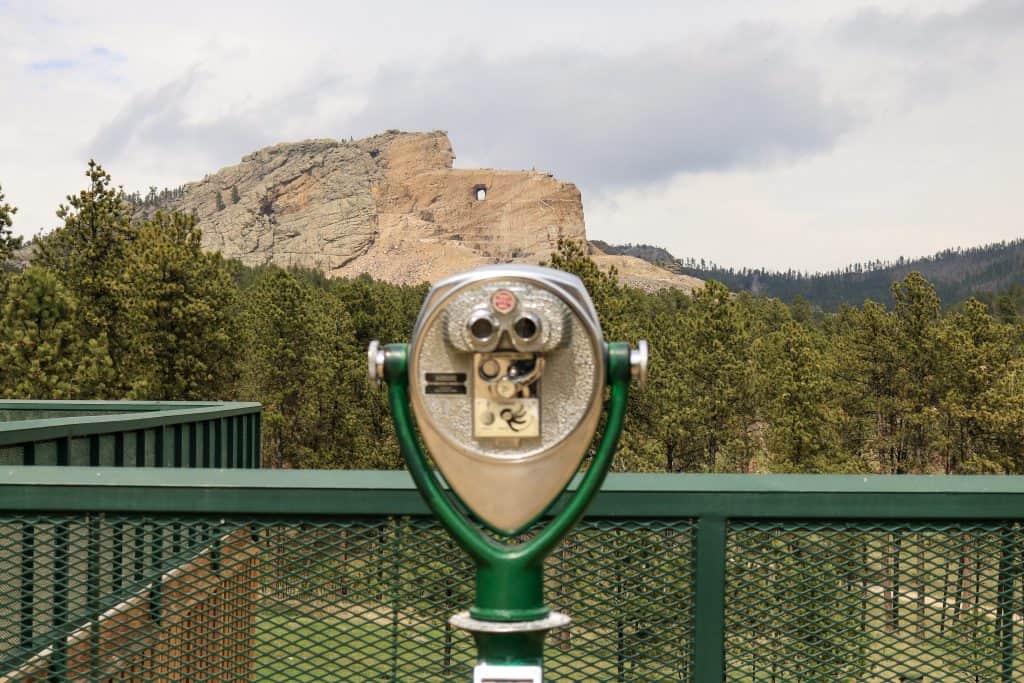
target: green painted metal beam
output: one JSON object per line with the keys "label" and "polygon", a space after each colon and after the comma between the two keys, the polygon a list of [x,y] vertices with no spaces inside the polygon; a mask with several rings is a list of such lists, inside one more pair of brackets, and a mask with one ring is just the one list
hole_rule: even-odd
{"label": "green painted metal beam", "polygon": [[[610,474],[587,512],[588,518],[693,518],[711,516],[727,518],[832,519],[1006,520],[1024,518],[1024,476],[947,476],[721,475],[644,475]],[[430,514],[406,471],[229,470],[219,469],[188,470],[140,468],[13,466],[0,468],[0,509],[12,511],[92,511],[272,514],[279,515],[373,515],[388,514],[422,516]],[[576,489],[575,480],[566,493]]]}
{"label": "green painted metal beam", "polygon": [[[35,419],[0,422],[0,446],[14,446],[27,443],[136,430],[258,413],[261,409],[260,404],[247,402],[142,402],[120,401],[22,401],[0,400],[0,411],[45,411],[82,412],[79,416]],[[97,411],[122,411],[118,414],[95,414]]]}
{"label": "green painted metal beam", "polygon": [[40,400],[0,399],[0,411],[50,411],[54,410],[89,413],[97,411],[101,412],[113,410],[128,412],[143,412],[157,410],[193,407],[213,407],[238,404],[238,402],[222,401],[146,401],[124,400]]}

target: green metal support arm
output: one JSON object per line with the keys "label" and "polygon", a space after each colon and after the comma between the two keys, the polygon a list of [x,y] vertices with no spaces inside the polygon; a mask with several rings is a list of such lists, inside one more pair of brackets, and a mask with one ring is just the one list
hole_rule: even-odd
{"label": "green metal support arm", "polygon": [[604,480],[616,447],[623,423],[630,381],[630,348],[624,343],[607,344],[608,375],[611,397],[606,426],[594,458],[578,487],[561,512],[533,538],[514,546],[499,542],[483,534],[475,524],[463,514],[445,492],[430,467],[417,439],[411,416],[408,393],[407,344],[394,344],[386,347],[384,375],[389,387],[389,402],[401,449],[411,474],[426,503],[459,544],[475,561],[477,568],[476,604],[470,612],[474,618],[493,621],[528,621],[545,617],[550,612],[543,602],[543,564],[546,557],[564,536],[580,519]]}

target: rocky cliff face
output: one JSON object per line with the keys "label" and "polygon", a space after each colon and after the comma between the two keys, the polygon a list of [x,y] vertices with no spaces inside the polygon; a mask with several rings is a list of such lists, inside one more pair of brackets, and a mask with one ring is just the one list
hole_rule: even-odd
{"label": "rocky cliff face", "polygon": [[[349,277],[363,273],[400,284],[432,281],[475,266],[499,262],[540,262],[554,249],[559,238],[586,240],[581,195],[576,187],[542,172],[483,169],[454,169],[452,145],[445,132],[410,133],[392,131],[356,141],[321,139],[275,145],[247,155],[241,162],[188,185],[182,197],[164,205],[166,209],[195,213],[203,233],[203,246],[250,265],[270,263],[318,268],[331,277]],[[596,254],[602,265],[617,265],[625,281],[650,288],[673,286],[689,289],[696,283],[664,271],[651,277],[652,266],[628,257]]]}
{"label": "rocky cliff face", "polygon": [[671,264],[675,263],[675,257],[666,249],[652,245],[640,244],[612,245],[600,240],[590,240],[591,245],[607,255],[622,255],[633,256],[656,265]]}

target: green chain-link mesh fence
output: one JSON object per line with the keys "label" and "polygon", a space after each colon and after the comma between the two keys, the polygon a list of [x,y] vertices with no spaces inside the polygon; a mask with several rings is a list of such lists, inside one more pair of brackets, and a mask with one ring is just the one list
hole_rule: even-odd
{"label": "green chain-link mesh fence", "polygon": [[[62,487],[0,489],[0,588],[0,679],[26,681],[470,681],[475,649],[469,636],[447,626],[447,617],[472,603],[472,568],[463,554],[416,502],[414,490],[335,485],[348,473],[318,473],[321,483],[285,490],[268,482],[308,474],[273,472],[180,472],[174,487],[88,487],[97,470],[83,470],[66,494],[68,510],[54,512]],[[545,672],[549,681],[1019,681],[1024,677],[1024,531],[1016,519],[905,520],[925,509],[940,515],[936,494],[895,514],[868,500],[856,504],[892,518],[860,521],[840,518],[855,496],[832,495],[822,519],[776,519],[773,515],[813,517],[827,506],[775,477],[758,492],[719,490],[721,479],[667,479],[673,486],[643,484],[626,493],[612,476],[593,513],[548,560],[546,588],[549,605],[573,616],[571,628],[549,635]],[[948,510],[988,515],[1001,505],[1024,516],[1020,494],[987,493],[979,483],[972,499],[949,498]],[[708,627],[721,629],[720,654],[697,651]],[[720,525],[724,562],[709,544],[708,519]],[[720,605],[717,624],[707,624],[708,606]],[[8,506],[23,491],[34,497]]]}
{"label": "green chain-link mesh fence", "polygon": [[1024,532],[1018,524],[784,523],[743,522],[731,525],[728,540],[726,631],[727,679],[738,681],[1018,681],[1024,678],[1024,650],[1021,582],[1024,575]]}
{"label": "green chain-link mesh fence", "polygon": [[[342,521],[312,518],[285,522],[235,517],[177,517],[96,514],[76,515],[8,516],[0,519],[5,541],[0,554],[0,573],[7,577],[0,595],[0,643],[5,654],[2,669],[25,681],[51,680],[358,681],[425,681],[470,680],[475,650],[470,637],[447,626],[447,617],[472,602],[472,567],[442,529],[427,519],[387,518]],[[570,611],[578,625],[552,637],[548,652],[550,680],[655,680],[667,672],[671,680],[689,679],[692,584],[692,535],[689,521],[644,523],[596,522],[582,526],[549,562],[547,587],[553,603]]]}

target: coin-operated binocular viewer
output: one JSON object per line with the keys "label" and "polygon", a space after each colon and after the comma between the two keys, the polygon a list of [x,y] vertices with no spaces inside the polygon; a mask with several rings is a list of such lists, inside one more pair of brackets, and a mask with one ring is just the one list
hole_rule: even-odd
{"label": "coin-operated binocular viewer", "polygon": [[[476,600],[470,610],[452,616],[449,623],[473,633],[480,659],[474,671],[474,683],[542,682],[542,649],[547,630],[568,625],[568,616],[549,610],[543,599],[543,564],[547,556],[581,517],[605,477],[620,433],[631,379],[646,381],[647,345],[643,340],[634,351],[625,343],[605,343],[596,312],[582,282],[573,275],[539,266],[489,266],[448,278],[429,291],[408,344],[369,345],[369,376],[389,385],[389,400],[403,456],[420,491],[430,508],[476,564]],[[565,490],[589,448],[601,415],[607,387],[611,392],[604,432],[592,462],[568,502],[528,539],[512,545],[503,541],[529,530]],[[448,487],[443,486],[431,468],[414,432],[410,408],[422,439]]]}

